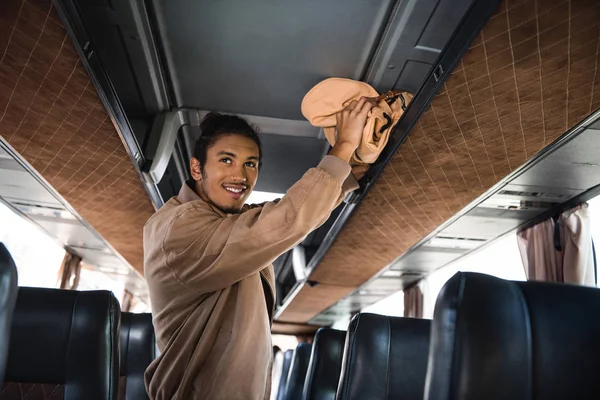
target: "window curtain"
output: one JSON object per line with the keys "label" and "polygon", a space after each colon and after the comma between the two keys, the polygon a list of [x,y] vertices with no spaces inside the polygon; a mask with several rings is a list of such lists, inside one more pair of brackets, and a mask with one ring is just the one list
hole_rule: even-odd
{"label": "window curtain", "polygon": [[549,219],[522,231],[517,234],[518,244],[526,274],[528,280],[533,280],[574,284],[590,286],[596,286],[594,247],[591,234],[591,224],[588,204],[584,203],[553,218]]}
{"label": "window curtain", "polygon": [[122,304],[121,310],[124,312],[130,312],[133,308],[135,305],[135,299],[132,293],[126,289],[125,289],[123,293]]}
{"label": "window curtain", "polygon": [[79,283],[81,270],[81,257],[66,251],[65,256],[62,263],[58,273],[59,275],[59,285],[60,289],[75,290],[77,289]]}
{"label": "window curtain", "polygon": [[423,293],[420,287],[419,283],[417,283],[404,290],[404,317],[413,318],[423,318],[423,310],[424,298]]}

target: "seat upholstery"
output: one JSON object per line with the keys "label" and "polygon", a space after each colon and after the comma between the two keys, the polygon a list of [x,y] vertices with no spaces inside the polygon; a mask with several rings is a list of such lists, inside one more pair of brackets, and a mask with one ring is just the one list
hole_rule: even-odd
{"label": "seat upholstery", "polygon": [[120,307],[114,295],[108,291],[91,291],[85,292],[36,288],[19,288],[11,332],[11,340],[7,365],[5,384],[0,400],[9,400],[25,398],[29,400],[53,398],[97,400],[117,399],[119,364],[119,339]]}
{"label": "seat upholstery", "polygon": [[314,340],[303,392],[303,400],[334,400],[339,380],[346,332],[327,328],[320,328],[316,334]]}
{"label": "seat upholstery", "polygon": [[600,290],[594,288],[538,282],[514,282],[474,273],[458,273],[446,283],[437,299],[432,330],[432,338],[425,399],[432,400],[510,399],[514,400],[569,399],[597,399],[600,392],[600,381],[597,376],[600,366]]}
{"label": "seat upholstery", "polygon": [[294,352],[293,350],[288,350],[284,352],[279,385],[276,400],[285,400],[286,392],[286,386]]}
{"label": "seat upholstery", "polygon": [[287,381],[284,400],[301,400],[305,381],[311,354],[312,344],[306,343],[300,343],[296,348],[293,354]]}
{"label": "seat upholstery", "polygon": [[346,339],[341,371],[336,400],[389,400],[393,399],[408,400],[422,400],[423,396],[427,366],[431,321],[422,319],[404,318],[362,313],[355,316],[350,323]]}
{"label": "seat upholstery", "polygon": [[0,386],[2,385],[8,354],[11,322],[17,296],[17,270],[14,262],[10,254],[4,245],[0,242]]}
{"label": "seat upholstery", "polygon": [[121,378],[120,382],[119,399],[130,400],[147,400],[148,397],[145,386],[144,375],[145,371],[149,365],[156,357],[156,341],[154,329],[152,322],[152,315],[148,313],[140,314],[136,314],[125,312],[121,312],[120,341],[120,374]]}

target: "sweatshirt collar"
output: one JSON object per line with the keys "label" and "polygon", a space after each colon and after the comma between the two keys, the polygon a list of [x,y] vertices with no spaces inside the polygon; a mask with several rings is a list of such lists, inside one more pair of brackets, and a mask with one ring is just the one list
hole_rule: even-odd
{"label": "sweatshirt collar", "polygon": [[182,204],[193,201],[202,200],[202,199],[196,192],[193,187],[194,181],[190,179],[183,184],[180,190],[178,195],[178,199]]}
{"label": "sweatshirt collar", "polygon": [[200,201],[203,205],[207,206],[212,210],[223,217],[229,215],[224,213],[216,207],[210,204],[205,201],[198,195],[193,187],[195,186],[195,181],[190,179],[183,184],[181,188],[177,197],[180,203],[184,204],[189,202],[196,201]]}

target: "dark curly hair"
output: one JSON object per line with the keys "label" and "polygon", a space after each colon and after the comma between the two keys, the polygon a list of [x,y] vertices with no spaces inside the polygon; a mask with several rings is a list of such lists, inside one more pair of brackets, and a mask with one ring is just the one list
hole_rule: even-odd
{"label": "dark curly hair", "polygon": [[261,142],[256,128],[251,125],[244,119],[236,115],[216,113],[217,112],[210,112],[205,116],[200,125],[201,135],[196,141],[194,147],[193,156],[199,160],[201,171],[203,174],[207,159],[207,150],[220,138],[224,136],[234,134],[244,136],[252,140],[257,144],[259,151],[259,161],[258,166],[261,167],[262,163],[262,151]]}

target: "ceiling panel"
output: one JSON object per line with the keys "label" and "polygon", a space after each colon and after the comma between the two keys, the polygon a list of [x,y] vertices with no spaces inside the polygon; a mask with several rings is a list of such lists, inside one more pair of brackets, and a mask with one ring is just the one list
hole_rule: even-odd
{"label": "ceiling panel", "polygon": [[[493,208],[478,206],[468,212],[466,215],[470,217],[476,217],[485,219],[486,223],[495,223],[495,220],[502,219],[510,219],[523,222],[529,220],[550,207],[542,208],[537,208],[514,210],[508,210],[500,208]],[[501,229],[502,222],[497,229]],[[512,223],[505,222],[510,226]],[[490,231],[496,231],[494,228]],[[553,205],[557,203],[549,203]],[[477,226],[481,226],[481,224],[477,224]],[[475,236],[482,237],[476,234]]]}
{"label": "ceiling panel", "polygon": [[565,188],[576,190],[582,190],[600,184],[600,139],[600,130],[588,129],[574,141],[570,141],[555,152],[549,155],[530,169],[526,173],[514,180],[514,184],[527,185],[535,184],[548,187]]}
{"label": "ceiling panel", "polygon": [[389,295],[404,289],[404,283],[402,279],[395,278],[389,277],[379,277],[368,283],[359,290],[359,293],[376,294]]}
{"label": "ceiling panel", "polygon": [[87,247],[100,249],[104,247],[105,245],[95,234],[91,232],[78,221],[55,218],[51,218],[34,215],[28,215],[33,222],[40,226],[53,237],[57,239],[61,244],[68,246]]}
{"label": "ceiling panel", "polygon": [[253,1],[251,7],[246,0],[229,0],[205,2],[186,0],[154,1],[153,5],[157,16],[161,38],[176,96],[177,106],[290,119],[302,119],[300,104],[306,92],[322,79],[333,76],[359,79],[368,65],[369,59],[381,30],[384,26],[394,1],[386,0],[367,2],[361,0],[347,0],[342,3],[313,0],[293,2]]}
{"label": "ceiling panel", "polygon": [[406,0],[398,2],[397,6],[392,15],[389,29],[384,34],[381,45],[377,52],[366,80],[381,92],[391,88],[416,93],[424,82],[429,71],[473,1],[469,0]]}
{"label": "ceiling panel", "polygon": [[515,228],[528,219],[526,218],[506,218],[500,218],[473,216],[467,214],[459,219],[448,227],[440,232],[440,235],[473,237],[476,238],[493,239],[506,232]]}
{"label": "ceiling panel", "polygon": [[563,202],[578,195],[583,192],[579,189],[571,189],[562,187],[558,188],[554,187],[522,185],[511,183],[504,186],[498,193],[494,194],[494,197],[499,198],[504,198],[509,199],[516,198],[529,201],[540,201]]}
{"label": "ceiling panel", "polygon": [[448,249],[428,247],[421,247],[401,258],[391,266],[391,270],[397,270],[415,272],[430,272],[440,266],[453,261],[466,253],[466,250],[460,249]]}
{"label": "ceiling panel", "polygon": [[16,165],[20,165],[13,160],[11,169],[0,168],[0,192],[3,197],[13,199],[15,202],[28,204],[35,203],[52,207],[62,207],[60,202],[51,194],[41,186],[38,180],[33,177],[23,169],[16,170]]}

